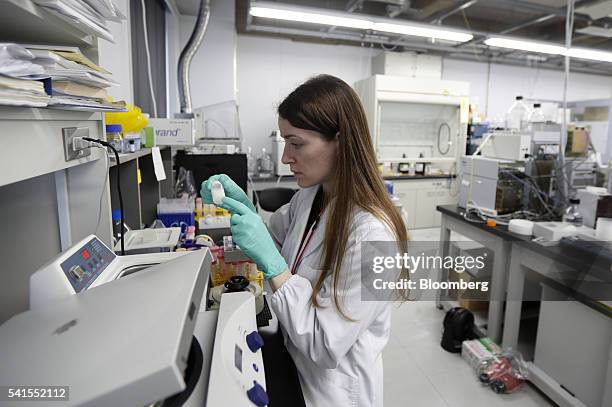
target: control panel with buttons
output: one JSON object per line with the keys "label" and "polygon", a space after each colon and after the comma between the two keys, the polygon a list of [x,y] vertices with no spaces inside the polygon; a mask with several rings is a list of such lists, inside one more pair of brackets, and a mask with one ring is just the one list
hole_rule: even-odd
{"label": "control panel with buttons", "polygon": [[116,256],[112,251],[96,238],[94,237],[79,248],[75,250],[73,254],[61,263],[61,267],[68,280],[76,293],[88,288],[105,269],[109,266]]}
{"label": "control panel with buttons", "polygon": [[262,356],[263,339],[257,331],[255,308],[255,297],[249,292],[237,292],[233,293],[225,293],[221,298],[211,366],[206,405],[211,406],[227,405],[240,407],[267,406],[269,401],[266,391],[265,373]]}

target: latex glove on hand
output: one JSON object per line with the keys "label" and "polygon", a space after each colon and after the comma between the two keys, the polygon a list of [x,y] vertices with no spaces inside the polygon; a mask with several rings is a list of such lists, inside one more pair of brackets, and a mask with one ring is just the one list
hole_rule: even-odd
{"label": "latex glove on hand", "polygon": [[233,241],[239,246],[241,250],[255,262],[263,273],[266,280],[276,276],[288,269],[287,263],[278,250],[263,221],[259,215],[253,212],[245,205],[232,198],[226,196],[223,200],[221,207],[230,211],[232,214],[230,222]]}
{"label": "latex glove on hand", "polygon": [[211,189],[213,181],[219,181],[222,185],[226,196],[231,198],[246,206],[252,213],[257,213],[257,210],[244,191],[228,176],[224,174],[212,175],[208,180],[202,182],[200,194],[204,203],[209,204],[214,203],[212,197]]}

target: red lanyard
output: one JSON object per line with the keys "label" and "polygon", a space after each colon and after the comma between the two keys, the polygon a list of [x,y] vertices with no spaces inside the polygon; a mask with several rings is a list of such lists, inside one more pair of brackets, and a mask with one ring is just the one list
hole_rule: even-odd
{"label": "red lanyard", "polygon": [[314,221],[307,234],[305,238],[302,242],[298,251],[298,253],[291,269],[291,275],[295,274],[304,254],[305,251],[315,231],[319,221],[320,213],[318,218]]}

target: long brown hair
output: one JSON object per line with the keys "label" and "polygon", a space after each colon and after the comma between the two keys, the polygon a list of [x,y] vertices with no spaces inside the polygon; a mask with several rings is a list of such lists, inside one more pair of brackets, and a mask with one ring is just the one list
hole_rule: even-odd
{"label": "long brown hair", "polygon": [[340,79],[329,75],[320,75],[310,79],[298,87],[285,98],[278,108],[278,115],[295,127],[318,132],[328,141],[338,138],[339,144],[338,160],[335,165],[334,188],[336,192],[336,199],[329,203],[329,214],[326,226],[321,263],[322,270],[314,287],[311,302],[318,307],[317,295],[320,291],[327,276],[333,274],[333,297],[334,303],[342,316],[347,319],[351,319],[342,310],[338,287],[341,268],[348,238],[354,210],[360,208],[372,214],[388,226],[395,236],[400,250],[406,253],[408,237],[405,225],[399,213],[389,198],[382,178],[377,168],[377,161],[364,110],[357,94],[349,85]]}

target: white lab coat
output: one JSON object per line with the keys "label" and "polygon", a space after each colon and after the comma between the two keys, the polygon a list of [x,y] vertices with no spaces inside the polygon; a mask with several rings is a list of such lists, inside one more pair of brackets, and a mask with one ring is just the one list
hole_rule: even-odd
{"label": "white lab coat", "polygon": [[[278,318],[284,334],[286,346],[296,365],[306,405],[314,407],[383,406],[383,369],[382,352],[389,339],[392,302],[361,302],[361,280],[360,243],[364,241],[395,241],[394,235],[375,217],[364,211],[356,211],[351,226],[341,273],[340,287],[344,295],[341,305],[344,312],[358,322],[348,321],[339,314],[333,302],[332,289],[332,277],[328,276],[318,296],[322,308],[315,308],[311,301],[312,288],[318,279],[327,215],[326,210],[307,248],[296,274],[284,283],[271,297],[271,308]],[[271,234],[281,248],[281,253],[291,268],[296,256],[318,186],[299,190],[291,201],[272,215],[269,228]]]}

